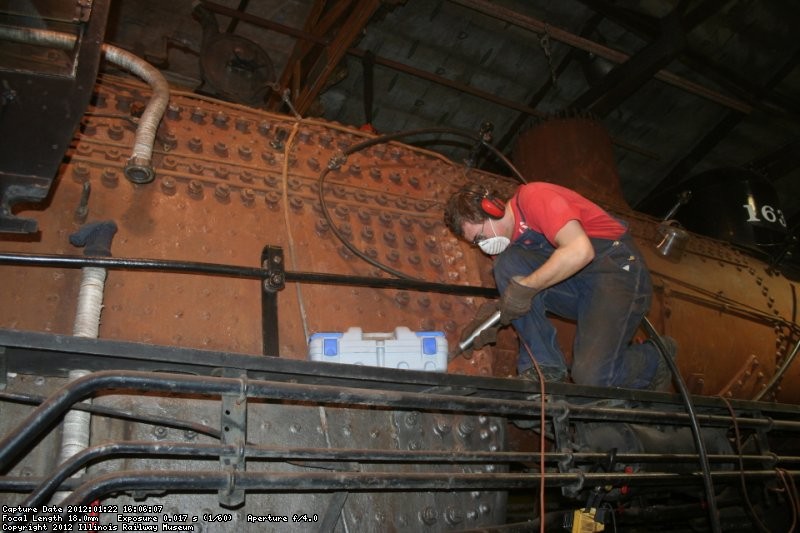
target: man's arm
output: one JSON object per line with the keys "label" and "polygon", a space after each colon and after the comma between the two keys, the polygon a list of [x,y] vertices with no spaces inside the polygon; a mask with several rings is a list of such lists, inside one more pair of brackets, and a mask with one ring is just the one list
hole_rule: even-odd
{"label": "man's arm", "polygon": [[594,257],[594,249],[589,238],[577,220],[570,220],[559,230],[555,237],[556,249],[549,259],[536,270],[527,276],[518,280],[522,284],[536,289],[540,291],[568,278],[579,271],[591,262]]}

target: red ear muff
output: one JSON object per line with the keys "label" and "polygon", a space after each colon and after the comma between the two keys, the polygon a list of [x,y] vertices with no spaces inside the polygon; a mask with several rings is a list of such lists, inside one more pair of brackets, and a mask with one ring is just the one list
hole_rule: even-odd
{"label": "red ear muff", "polygon": [[490,196],[486,196],[481,199],[480,206],[484,213],[491,218],[495,219],[499,219],[503,217],[505,212],[505,203],[500,199]]}

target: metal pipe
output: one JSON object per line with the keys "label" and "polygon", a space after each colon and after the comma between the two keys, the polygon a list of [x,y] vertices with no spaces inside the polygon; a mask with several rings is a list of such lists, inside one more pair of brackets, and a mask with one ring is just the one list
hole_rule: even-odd
{"label": "metal pipe", "polygon": [[[323,404],[395,408],[493,415],[517,418],[538,417],[542,404],[541,400],[528,401],[381,390],[373,390],[322,385],[307,385],[295,383],[174,374],[155,374],[147,372],[135,372],[99,371],[67,384],[57,391],[38,407],[0,442],[0,471],[7,470],[18,455],[38,438],[73,404],[95,393],[106,390],[180,394],[198,394],[217,397],[226,394],[240,394],[245,389],[247,397],[295,402],[309,402]],[[686,415],[669,411],[640,411],[629,409],[572,405],[565,402],[545,402],[549,417],[568,413],[572,420],[603,420],[685,425],[688,421]],[[741,419],[738,426],[772,430],[800,431],[800,422],[764,419]],[[701,415],[697,417],[706,425],[728,427],[731,422],[730,416]]]}
{"label": "metal pipe", "polygon": [[[265,446],[247,445],[241,451],[247,460],[318,461],[384,463],[431,463],[435,464],[488,463],[532,463],[539,460],[541,454],[534,452],[513,452],[382,450],[378,449],[282,448]],[[44,503],[49,494],[68,478],[89,463],[124,455],[159,456],[214,457],[239,451],[236,446],[198,443],[130,441],[104,444],[85,449],[62,464],[36,487],[19,506],[24,507],[37,507]],[[697,462],[697,456],[693,454],[673,454],[621,453],[614,456],[618,462],[627,464],[638,463],[656,464],[663,463]],[[772,467],[787,463],[800,463],[800,457],[781,457],[762,455],[735,456],[731,455],[713,455],[708,458],[716,464],[734,463],[740,459],[749,463],[768,463]],[[547,452],[543,455],[546,463],[555,464],[568,459],[575,464],[594,464],[608,457],[607,453],[591,452]]]}
{"label": "metal pipe", "polygon": [[[148,83],[153,93],[139,121],[132,152],[124,171],[127,178],[134,183],[149,183],[155,178],[155,171],[152,165],[152,153],[158,125],[169,102],[169,86],[163,75],[154,67],[140,58],[120,48],[104,43],[101,47],[106,60],[135,74]],[[75,35],[53,31],[29,28],[16,28],[0,26],[0,38],[29,44],[51,46],[69,50],[73,48],[77,39]]]}
{"label": "metal pipe", "polygon": [[[91,257],[59,255],[12,253],[0,253],[0,264],[20,264],[33,266],[78,268],[90,266],[128,270],[147,270],[167,272],[184,272],[196,274],[210,274],[240,278],[267,279],[271,273],[268,269],[253,267],[244,267],[210,263],[148,259]],[[425,281],[342,275],[325,273],[286,271],[285,281],[317,284],[354,285],[375,288],[398,289],[466,296],[478,296],[495,299],[498,295],[496,289],[492,288],[429,282]]]}
{"label": "metal pipe", "polygon": [[[701,481],[696,473],[684,474],[662,473],[546,473],[539,475],[508,473],[446,473],[354,472],[306,473],[267,472],[163,471],[113,472],[92,478],[76,489],[62,507],[74,506],[100,499],[111,493],[125,491],[203,491],[260,490],[293,492],[304,491],[368,491],[491,490],[533,489],[538,486],[540,477],[544,477],[549,486],[563,486],[580,482],[593,486],[628,484],[634,479],[637,484],[662,487],[666,484],[695,485]],[[713,472],[716,478],[723,482],[737,482],[742,472]],[[744,471],[749,478],[772,479],[777,474],[772,470]],[[800,476],[800,470],[786,472],[791,476]]]}

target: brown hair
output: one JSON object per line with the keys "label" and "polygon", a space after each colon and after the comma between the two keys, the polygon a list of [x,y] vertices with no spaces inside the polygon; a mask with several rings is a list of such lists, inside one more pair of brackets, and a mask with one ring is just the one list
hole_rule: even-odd
{"label": "brown hair", "polygon": [[458,237],[463,238],[463,225],[465,222],[474,223],[483,223],[488,217],[487,213],[482,209],[481,204],[482,199],[490,196],[497,197],[498,193],[481,184],[473,183],[465,186],[454,193],[447,201],[444,212],[444,221],[447,227]]}

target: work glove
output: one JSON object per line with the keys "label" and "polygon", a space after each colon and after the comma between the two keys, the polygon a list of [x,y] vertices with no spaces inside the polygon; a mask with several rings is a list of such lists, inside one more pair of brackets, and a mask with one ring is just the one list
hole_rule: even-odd
{"label": "work glove", "polygon": [[513,276],[501,297],[500,304],[501,317],[500,318],[500,324],[507,325],[512,321],[527,314],[530,310],[533,298],[539,291],[534,288],[521,284],[522,276]]}
{"label": "work glove", "polygon": [[[498,310],[498,304],[494,300],[483,304],[478,310],[474,319],[465,326],[460,335],[459,342],[463,342],[468,337],[493,314]],[[487,328],[476,337],[471,345],[464,350],[464,355],[468,357],[471,353],[473,349],[479,349],[488,344],[494,344],[497,340],[498,326]]]}

